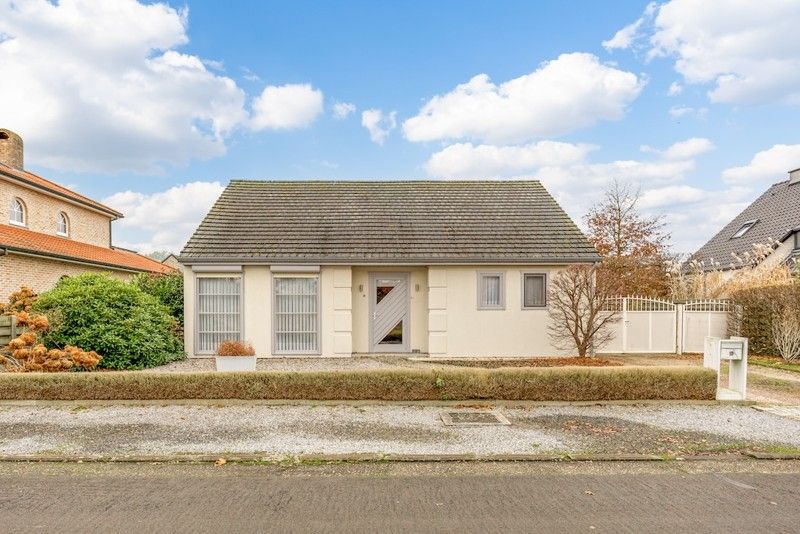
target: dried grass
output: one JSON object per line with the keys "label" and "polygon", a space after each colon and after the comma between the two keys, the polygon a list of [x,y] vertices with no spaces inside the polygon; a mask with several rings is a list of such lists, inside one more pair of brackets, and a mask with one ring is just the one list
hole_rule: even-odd
{"label": "dried grass", "polygon": [[384,400],[388,401],[469,400],[597,401],[606,400],[710,400],[716,396],[716,374],[711,370],[695,367],[631,367],[596,368],[567,367],[547,368],[453,369],[416,369],[307,372],[187,373],[104,372],[100,373],[22,374],[0,373],[0,400],[166,400],[191,399]]}

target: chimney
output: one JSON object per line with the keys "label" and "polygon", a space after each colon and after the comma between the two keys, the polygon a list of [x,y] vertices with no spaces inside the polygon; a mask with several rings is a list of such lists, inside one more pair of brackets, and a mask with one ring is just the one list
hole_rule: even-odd
{"label": "chimney", "polygon": [[789,171],[789,185],[800,183],[800,168],[798,168],[793,170]]}
{"label": "chimney", "polygon": [[4,164],[11,167],[19,170],[23,170],[23,142],[21,137],[17,134],[10,130],[0,128],[0,163]]}

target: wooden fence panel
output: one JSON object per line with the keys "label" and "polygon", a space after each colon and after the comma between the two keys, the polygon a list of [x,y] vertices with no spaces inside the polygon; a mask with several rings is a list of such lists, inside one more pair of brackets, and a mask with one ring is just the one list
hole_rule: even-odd
{"label": "wooden fence panel", "polygon": [[17,337],[20,331],[16,324],[16,319],[14,316],[6,315],[0,315],[0,346],[5,346],[13,339]]}

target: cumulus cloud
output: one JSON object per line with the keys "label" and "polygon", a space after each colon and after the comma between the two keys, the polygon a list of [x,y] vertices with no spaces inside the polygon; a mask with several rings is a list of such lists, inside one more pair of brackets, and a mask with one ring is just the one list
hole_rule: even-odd
{"label": "cumulus cloud", "polygon": [[[184,165],[191,160],[223,156],[227,140],[234,130],[252,123],[256,128],[306,125],[322,97],[320,92],[300,86],[268,87],[253,103],[254,115],[252,122],[246,109],[247,95],[232,79],[217,72],[225,68],[220,62],[177,51],[187,43],[188,9],[175,9],[163,3],[142,4],[134,0],[64,0],[54,3],[43,0],[27,0],[23,2],[0,2],[0,62],[4,83],[0,84],[0,117],[4,126],[15,130],[25,138],[28,162],[61,170],[113,172],[125,170],[156,172],[165,164]],[[268,108],[274,95],[284,97],[275,99],[278,107]]]}
{"label": "cumulus cloud", "polygon": [[117,193],[102,201],[124,214],[125,218],[115,223],[115,244],[144,253],[148,253],[159,250],[167,250],[178,253],[224,189],[219,182],[198,182],[185,183],[160,192],[146,194],[129,190]]}
{"label": "cumulus cloud", "polygon": [[487,178],[524,173],[543,166],[566,165],[582,161],[588,153],[595,148],[591,145],[548,141],[542,141],[519,146],[475,145],[471,143],[462,143],[451,145],[432,155],[425,165],[426,172],[432,176],[446,178]]}
{"label": "cumulus cloud", "polygon": [[683,86],[680,83],[676,82],[672,82],[667,91],[668,96],[676,96],[681,94],[683,90]]}
{"label": "cumulus cloud", "polygon": [[723,173],[723,179],[730,183],[776,182],[788,179],[788,171],[800,167],[800,144],[791,145],[777,144],[770,148],[756,153],[747,165],[726,169]]}
{"label": "cumulus cloud", "polygon": [[688,106],[672,106],[668,111],[670,116],[675,119],[679,119],[685,117],[691,117],[699,119],[703,119],[707,116],[708,110],[706,107],[695,108]]}
{"label": "cumulus cloud", "polygon": [[267,86],[259,96],[254,99],[252,106],[252,117],[249,126],[254,130],[271,129],[275,130],[301,128],[309,126],[323,110],[323,95],[321,91],[314,88],[309,84],[288,84],[280,86]]}
{"label": "cumulus cloud", "polygon": [[714,144],[707,138],[699,138],[695,137],[682,141],[676,142],[664,150],[660,150],[644,145],[639,149],[644,152],[656,153],[667,159],[674,160],[688,160],[709,152],[716,148]]}
{"label": "cumulus cloud", "polygon": [[397,124],[395,111],[385,114],[381,109],[368,109],[362,112],[362,126],[368,130],[370,138],[373,142],[379,145],[383,145],[386,139],[392,130],[396,128]]}
{"label": "cumulus cloud", "polygon": [[351,103],[341,102],[336,102],[332,108],[334,118],[338,120],[342,120],[347,118],[350,114],[354,113],[357,109],[355,105]]}
{"label": "cumulus cloud", "polygon": [[711,101],[738,104],[756,104],[781,100],[796,103],[800,101],[800,25],[800,2],[789,0],[767,0],[756,2],[737,0],[671,0],[657,7],[649,6],[641,18],[622,29],[610,40],[603,43],[607,48],[627,48],[649,34],[650,49],[647,58],[662,57],[675,58],[674,68],[689,84],[710,84],[708,95]]}
{"label": "cumulus cloud", "polygon": [[469,139],[492,143],[519,143],[542,137],[556,136],[592,125],[601,120],[619,120],[624,114],[627,107],[639,94],[644,84],[635,74],[601,63],[595,55],[584,53],[572,53],[544,63],[533,72],[499,84],[493,83],[487,74],[479,74],[447,93],[433,97],[421,109],[418,114],[404,122],[403,129],[406,138],[415,142],[442,140]]}

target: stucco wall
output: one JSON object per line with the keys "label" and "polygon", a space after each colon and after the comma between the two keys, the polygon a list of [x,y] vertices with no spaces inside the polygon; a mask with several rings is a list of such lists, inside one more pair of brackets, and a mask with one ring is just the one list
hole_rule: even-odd
{"label": "stucco wall", "polygon": [[78,241],[109,248],[110,242],[110,217],[50,196],[4,180],[0,178],[0,224],[9,224],[11,203],[14,197],[20,198],[26,206],[26,228],[33,231],[57,236],[56,226],[58,213],[62,211],[67,214],[69,221],[69,238]]}
{"label": "stucco wall", "polygon": [[[549,283],[552,277],[560,268],[556,266],[504,266],[468,267],[446,266],[442,267],[431,267],[429,271],[429,327],[430,331],[429,350],[431,356],[491,357],[496,356],[513,357],[553,356],[563,353],[553,347],[547,333],[548,313],[546,308],[522,309],[522,272],[547,273]],[[505,310],[477,310],[477,275],[481,271],[505,272]]]}
{"label": "stucco wall", "polygon": [[102,268],[13,254],[0,256],[0,300],[5,302],[9,294],[19,289],[23,284],[39,293],[52,289],[62,276],[73,276],[84,273],[108,273],[115,277],[125,280],[130,279],[134,274],[117,271],[112,271]]}

